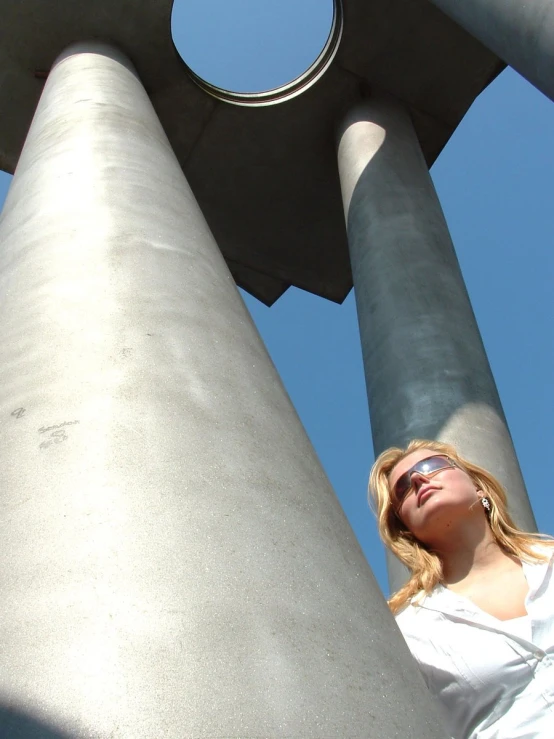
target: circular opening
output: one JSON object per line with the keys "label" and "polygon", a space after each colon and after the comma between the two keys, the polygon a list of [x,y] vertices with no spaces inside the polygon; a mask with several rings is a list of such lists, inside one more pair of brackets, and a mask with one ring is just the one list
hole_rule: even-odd
{"label": "circular opening", "polygon": [[207,92],[223,100],[244,105],[265,105],[288,99],[299,94],[321,77],[331,62],[338,46],[342,29],[342,14],[340,0],[175,0],[172,15],[172,32],[175,45],[195,81]]}

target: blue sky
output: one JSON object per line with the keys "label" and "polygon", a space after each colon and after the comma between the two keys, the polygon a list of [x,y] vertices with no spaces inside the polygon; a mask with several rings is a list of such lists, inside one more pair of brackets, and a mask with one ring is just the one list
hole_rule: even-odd
{"label": "blue sky", "polygon": [[[480,96],[431,170],[451,231],[515,443],[539,526],[543,531],[554,534],[554,491],[548,480],[554,410],[554,333],[552,325],[554,302],[554,186],[554,105],[511,70],[507,70]],[[383,553],[366,500],[366,481],[373,456],[355,307],[352,293],[341,307],[292,288],[270,310],[248,295],[244,297],[379,582],[387,590]],[[322,48],[331,22],[332,0],[176,0],[172,29],[178,50],[193,69],[213,83],[239,91],[263,90],[288,81],[304,70]],[[3,201],[11,178],[0,172],[0,205]]]}

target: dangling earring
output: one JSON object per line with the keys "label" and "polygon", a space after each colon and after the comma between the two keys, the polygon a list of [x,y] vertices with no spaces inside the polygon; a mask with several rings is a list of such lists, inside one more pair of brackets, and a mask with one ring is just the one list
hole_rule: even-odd
{"label": "dangling earring", "polygon": [[486,497],[482,497],[481,499],[480,497],[481,503],[487,514],[490,514],[491,508],[491,504],[488,498]]}

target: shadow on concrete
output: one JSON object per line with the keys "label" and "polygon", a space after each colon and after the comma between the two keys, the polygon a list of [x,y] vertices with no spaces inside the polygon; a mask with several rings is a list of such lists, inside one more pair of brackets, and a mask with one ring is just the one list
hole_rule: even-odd
{"label": "shadow on concrete", "polygon": [[0,701],[0,739],[76,739],[76,735],[70,734],[51,723],[47,723],[18,708],[8,706],[4,703]]}

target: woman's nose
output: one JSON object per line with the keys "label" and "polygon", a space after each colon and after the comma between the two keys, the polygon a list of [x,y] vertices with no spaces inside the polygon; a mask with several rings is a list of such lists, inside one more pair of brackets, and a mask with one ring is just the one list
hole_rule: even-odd
{"label": "woman's nose", "polygon": [[422,473],[416,471],[411,474],[411,486],[416,490],[424,483],[428,482],[429,478]]}

